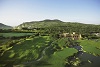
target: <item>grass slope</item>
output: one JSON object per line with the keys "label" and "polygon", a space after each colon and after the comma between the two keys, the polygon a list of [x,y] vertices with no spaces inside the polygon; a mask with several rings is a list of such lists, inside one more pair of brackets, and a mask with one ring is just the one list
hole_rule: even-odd
{"label": "grass slope", "polygon": [[81,40],[77,41],[80,42],[80,45],[83,46],[83,50],[86,51],[86,52],[94,55],[97,56],[99,55],[100,57],[100,40],[96,41],[97,40]]}
{"label": "grass slope", "polygon": [[64,66],[66,62],[66,60],[65,62],[66,58],[72,55],[77,52],[77,50],[70,48],[65,48],[64,50],[57,52],[51,56],[51,58],[47,61],[51,64],[53,65],[49,67],[64,67]]}
{"label": "grass slope", "polygon": [[[46,56],[42,59],[40,63],[39,63],[34,67],[64,67],[67,61],[67,57],[71,56],[72,55],[77,52],[77,50],[72,48],[65,48],[61,51],[57,51],[53,53],[55,54],[52,54],[52,55],[48,57],[49,56]],[[42,63],[43,63],[43,64],[42,65]]]}
{"label": "grass slope", "polygon": [[0,36],[7,37],[18,37],[23,36],[32,35],[34,33],[0,33]]}

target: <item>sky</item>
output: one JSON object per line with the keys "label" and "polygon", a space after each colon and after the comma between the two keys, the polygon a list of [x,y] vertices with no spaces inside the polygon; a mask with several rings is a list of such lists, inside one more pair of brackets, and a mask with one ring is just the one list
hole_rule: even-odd
{"label": "sky", "polygon": [[49,19],[53,20],[54,19],[58,19],[65,22],[76,22],[90,24],[100,24],[100,0],[0,0],[0,23],[7,24],[5,25],[15,26],[19,25],[24,22],[37,21],[46,20],[44,19]]}

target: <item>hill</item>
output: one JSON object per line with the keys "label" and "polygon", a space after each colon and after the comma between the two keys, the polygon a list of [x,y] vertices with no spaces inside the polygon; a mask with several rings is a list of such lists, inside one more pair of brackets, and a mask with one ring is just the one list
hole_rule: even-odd
{"label": "hill", "polygon": [[12,29],[13,27],[0,23],[0,29]]}
{"label": "hill", "polygon": [[19,28],[20,29],[25,27],[28,28],[32,29],[33,28],[41,28],[50,27],[55,25],[62,24],[61,22],[63,21],[57,20],[44,20],[42,21],[35,21],[29,22],[25,22],[21,24],[16,27],[18,29]]}
{"label": "hill", "polygon": [[86,24],[75,22],[65,22],[55,19],[57,20],[50,20],[46,19],[48,20],[38,21],[26,22],[21,24],[16,27],[18,29],[27,28],[28,29],[41,28],[50,29],[54,31],[59,31],[66,32],[64,31],[70,32],[74,32],[72,31],[78,32],[82,32],[80,33],[85,32],[85,33],[90,32],[99,32],[100,30],[100,25]]}

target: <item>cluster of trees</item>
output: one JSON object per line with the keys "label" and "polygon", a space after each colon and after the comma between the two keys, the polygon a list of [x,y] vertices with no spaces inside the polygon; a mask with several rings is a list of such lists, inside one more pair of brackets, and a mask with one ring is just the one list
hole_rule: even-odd
{"label": "cluster of trees", "polygon": [[100,36],[97,36],[93,34],[91,34],[85,33],[87,34],[82,34],[82,37],[86,39],[99,39],[100,37]]}
{"label": "cluster of trees", "polygon": [[74,32],[81,33],[81,34],[95,32],[100,32],[100,25],[88,25],[82,24],[78,23],[80,24],[76,23],[70,23],[70,25],[66,24],[65,26],[59,26],[61,25],[52,27],[50,28],[49,26],[49,31],[54,32],[60,32],[58,33],[67,32],[71,33]]}
{"label": "cluster of trees", "polygon": [[19,36],[18,36],[6,37],[2,35],[0,35],[0,39],[12,39],[12,40],[24,38],[30,37],[31,35]]}
{"label": "cluster of trees", "polygon": [[[0,33],[33,33],[33,31],[29,31],[28,29],[19,29],[21,30],[17,29],[0,29]],[[31,30],[32,30],[32,29],[31,28]]]}

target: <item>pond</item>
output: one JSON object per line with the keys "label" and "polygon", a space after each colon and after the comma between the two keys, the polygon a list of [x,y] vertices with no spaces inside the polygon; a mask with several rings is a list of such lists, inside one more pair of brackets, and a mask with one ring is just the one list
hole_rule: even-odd
{"label": "pond", "polygon": [[100,67],[100,56],[97,57],[91,54],[86,53],[82,52],[84,53],[80,56],[78,57],[82,60],[80,61],[83,61],[83,64],[80,66],[77,67]]}

